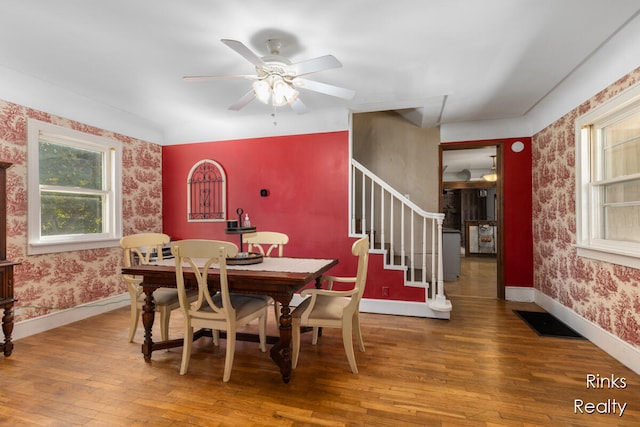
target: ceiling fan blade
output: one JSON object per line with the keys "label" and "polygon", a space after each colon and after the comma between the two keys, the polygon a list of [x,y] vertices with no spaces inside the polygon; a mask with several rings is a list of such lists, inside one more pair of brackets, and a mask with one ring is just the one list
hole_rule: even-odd
{"label": "ceiling fan blade", "polygon": [[296,101],[291,104],[290,104],[292,109],[298,114],[303,114],[309,111],[302,101],[298,98]]}
{"label": "ceiling fan blade", "polygon": [[303,61],[290,65],[288,68],[293,71],[296,76],[299,76],[335,68],[339,68],[343,65],[332,55],[326,55],[319,57]]}
{"label": "ceiling fan blade", "polygon": [[182,79],[185,81],[201,81],[222,80],[257,80],[257,76],[253,75],[233,75],[231,76],[184,76]]}
{"label": "ceiling fan blade", "polygon": [[264,65],[263,61],[252,51],[245,45],[239,41],[227,39],[221,39],[221,41],[242,56],[250,62],[255,66]]}
{"label": "ceiling fan blade", "polygon": [[302,78],[296,78],[292,80],[293,85],[300,88],[309,90],[321,93],[328,95],[345,99],[352,99],[355,95],[355,91],[353,90],[340,87]]}
{"label": "ceiling fan blade", "polygon": [[253,89],[252,89],[243,96],[237,101],[229,107],[229,110],[238,111],[244,107],[252,101],[255,97],[255,93]]}

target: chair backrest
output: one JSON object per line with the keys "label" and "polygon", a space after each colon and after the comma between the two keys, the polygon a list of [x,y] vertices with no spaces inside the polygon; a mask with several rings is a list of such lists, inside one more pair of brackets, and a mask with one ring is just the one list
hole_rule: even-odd
{"label": "chair backrest", "polygon": [[[257,232],[243,235],[243,242],[248,244],[247,252],[251,252],[256,249],[264,256],[271,256],[271,251],[277,248],[279,257],[283,257],[283,246],[289,242],[289,237],[285,233],[266,231]],[[270,245],[266,251],[267,245]]]}
{"label": "chair backrest", "polygon": [[368,270],[369,248],[369,240],[368,236],[354,242],[352,246],[352,254],[358,257],[358,262],[355,285],[358,290],[357,294],[351,299],[356,299],[358,304],[364,292],[366,284]]}
{"label": "chair backrest", "polygon": [[[226,241],[193,239],[174,242],[172,246],[172,252],[175,257],[177,289],[181,308],[186,315],[221,320],[235,316],[235,311],[230,301],[228,285],[226,257],[236,257],[238,250],[235,244]],[[209,289],[207,280],[209,270],[211,266],[219,268],[220,280],[220,296],[222,304],[215,304]],[[184,267],[189,267],[193,270],[198,286],[198,300],[192,303],[187,298],[184,273]],[[205,312],[199,311],[206,303],[213,310]]]}
{"label": "chair backrest", "polygon": [[160,233],[139,233],[120,238],[120,245],[124,251],[124,263],[126,268],[136,264],[149,264],[151,257],[155,254],[158,260],[162,260],[162,247],[170,242],[170,236]]}

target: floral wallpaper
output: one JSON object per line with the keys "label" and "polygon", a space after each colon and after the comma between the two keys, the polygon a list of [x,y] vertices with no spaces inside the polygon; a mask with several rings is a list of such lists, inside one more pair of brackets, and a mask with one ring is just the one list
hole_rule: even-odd
{"label": "floral wallpaper", "polygon": [[126,288],[119,272],[122,259],[120,247],[30,256],[26,254],[27,238],[27,117],[121,141],[123,145],[123,231],[124,235],[140,232],[160,232],[162,228],[162,205],[161,146],[86,125],[0,100],[0,160],[14,164],[7,170],[7,259],[21,263],[14,270],[14,295],[18,300],[15,321],[25,320],[126,292]]}
{"label": "floral wallpaper", "polygon": [[626,89],[640,82],[640,67],[608,87],[536,135],[532,138],[533,174],[533,231],[534,253],[534,287],[594,323],[633,346],[640,348],[640,270],[576,256],[576,249],[571,245],[576,243],[575,166],[575,146],[574,123],[577,118]]}

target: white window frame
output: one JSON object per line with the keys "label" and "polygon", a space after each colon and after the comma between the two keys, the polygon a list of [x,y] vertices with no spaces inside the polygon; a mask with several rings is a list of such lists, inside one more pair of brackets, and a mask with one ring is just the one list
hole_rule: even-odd
{"label": "white window frame", "polygon": [[[43,122],[33,119],[28,119],[27,123],[28,208],[28,243],[27,254],[31,255],[112,247],[118,246],[122,233],[122,144],[118,141]],[[41,216],[40,193],[41,189],[39,175],[39,143],[41,135],[46,135],[48,140],[77,148],[103,152],[104,189],[106,204],[104,210],[103,233],[97,234],[83,234],[52,236],[41,236]]]}
{"label": "white window frame", "polygon": [[578,256],[584,257],[640,269],[640,243],[628,242],[601,238],[601,203],[598,186],[594,185],[599,167],[598,156],[594,152],[596,141],[592,141],[591,134],[592,125],[620,118],[632,111],[640,111],[640,84],[623,92],[577,119],[575,123],[576,161],[576,230],[577,238],[576,247]]}

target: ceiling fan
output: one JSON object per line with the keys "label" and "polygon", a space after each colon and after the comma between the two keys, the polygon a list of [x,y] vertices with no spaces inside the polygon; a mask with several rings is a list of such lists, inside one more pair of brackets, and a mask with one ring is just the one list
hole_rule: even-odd
{"label": "ceiling fan", "polygon": [[356,91],[312,80],[302,77],[314,73],[343,66],[333,55],[327,55],[295,63],[280,55],[282,44],[279,39],[269,39],[266,44],[270,55],[260,57],[242,43],[236,40],[222,39],[223,43],[235,51],[255,66],[256,75],[206,76],[186,76],[182,79],[186,81],[231,80],[245,79],[254,81],[251,90],[228,108],[237,112],[256,98],[266,104],[270,104],[275,107],[289,105],[295,112],[300,114],[309,111],[299,97],[299,88],[345,99],[352,99]]}

